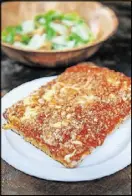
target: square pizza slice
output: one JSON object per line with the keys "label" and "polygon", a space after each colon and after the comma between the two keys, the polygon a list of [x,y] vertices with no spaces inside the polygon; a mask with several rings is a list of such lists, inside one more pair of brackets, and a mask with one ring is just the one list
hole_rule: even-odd
{"label": "square pizza slice", "polygon": [[60,162],[67,167],[71,168],[77,166],[80,161],[84,159],[84,157],[91,153],[93,149],[103,144],[104,141],[108,134],[112,132],[125,118],[129,116],[131,109],[131,79],[123,74],[105,68],[99,67],[91,63],[82,63],[66,69],[66,71],[53,80],[32,93],[27,97],[13,105],[5,111],[4,116],[8,123],[4,125],[4,129],[11,129],[22,136],[25,140],[29,142],[46,153],[54,159]]}

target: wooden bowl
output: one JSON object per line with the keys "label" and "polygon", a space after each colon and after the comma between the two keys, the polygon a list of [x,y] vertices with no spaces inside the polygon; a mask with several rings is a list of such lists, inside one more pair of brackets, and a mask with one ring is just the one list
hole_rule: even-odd
{"label": "wooden bowl", "polygon": [[52,9],[57,10],[64,12],[69,12],[76,11],[79,15],[85,19],[95,35],[97,36],[96,40],[92,43],[76,48],[72,49],[68,49],[61,51],[52,51],[40,50],[42,51],[34,50],[24,50],[2,42],[2,48],[5,53],[11,58],[15,60],[26,64],[31,66],[52,67],[62,66],[66,66],[70,64],[74,64],[78,62],[83,61],[87,58],[94,54],[99,48],[102,43],[115,33],[118,26],[118,20],[115,14],[112,10],[98,2],[6,2],[2,4],[2,30],[7,26],[12,25],[16,25],[22,22],[22,21],[32,19],[36,15],[47,11]]}

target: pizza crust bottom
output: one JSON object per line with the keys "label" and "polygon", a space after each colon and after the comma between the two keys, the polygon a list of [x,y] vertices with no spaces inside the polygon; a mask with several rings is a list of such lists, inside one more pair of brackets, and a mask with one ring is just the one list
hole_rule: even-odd
{"label": "pizza crust bottom", "polygon": [[49,156],[56,161],[60,162],[62,164],[66,167],[69,168],[74,168],[78,166],[76,165],[78,165],[80,161],[76,161],[75,163],[75,161],[68,163],[64,160],[55,156],[52,154],[47,146],[48,145],[38,143],[35,139],[27,137],[25,137],[23,133],[19,131],[15,130],[17,129],[12,129],[12,131],[16,133],[22,137],[25,141],[31,144],[48,155]]}
{"label": "pizza crust bottom", "polygon": [[[76,161],[66,162],[64,159],[56,157],[56,156],[52,154],[46,144],[42,144],[37,142],[34,138],[25,137],[23,133],[21,131],[17,131],[17,128],[12,125],[11,128],[12,126],[11,130],[19,135],[27,142],[31,144],[45,153],[49,156],[56,161],[60,162],[62,164],[67,168],[73,168],[77,167],[79,163],[83,161],[83,160],[87,155],[92,153],[93,149],[92,147],[91,150],[84,154],[82,154],[82,157],[81,155],[80,160]],[[119,128],[119,127],[123,122],[131,117],[131,113],[129,113],[124,119],[120,119],[120,121],[115,127],[108,135],[112,133],[115,129]],[[10,124],[11,125],[11,123],[9,123],[9,120],[8,123],[6,125]],[[103,145],[102,143],[101,146]]]}

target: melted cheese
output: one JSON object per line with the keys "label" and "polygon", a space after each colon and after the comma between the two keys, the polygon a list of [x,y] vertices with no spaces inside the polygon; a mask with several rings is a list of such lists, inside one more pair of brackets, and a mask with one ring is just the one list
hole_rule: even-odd
{"label": "melted cheese", "polygon": [[52,124],[49,126],[56,128],[61,128],[61,122],[57,122],[57,123]]}
{"label": "melted cheese", "polygon": [[83,105],[84,104],[91,103],[98,99],[98,97],[93,95],[88,95],[90,96],[82,96],[78,98],[77,103]]}
{"label": "melted cheese", "polygon": [[116,78],[108,77],[107,79],[108,83],[113,84],[111,85],[118,86],[120,83],[120,81],[115,79]]}
{"label": "melted cheese", "polygon": [[31,103],[31,98],[29,97],[25,97],[27,98],[24,98],[23,102],[25,106],[28,105],[32,104]]}
{"label": "melted cheese", "polygon": [[76,140],[71,143],[78,145],[82,145],[82,142],[77,140]]}
{"label": "melted cheese", "polygon": [[117,96],[115,94],[111,93],[109,96],[109,99],[112,101],[116,101],[117,100]]}
{"label": "melted cheese", "polygon": [[72,87],[68,86],[64,86],[66,87],[61,88],[61,94],[70,94],[68,95],[74,94],[78,92],[79,92],[79,88]]}
{"label": "melted cheese", "polygon": [[63,121],[52,124],[49,125],[52,127],[57,128],[61,128],[61,126],[67,126],[69,122],[70,121],[64,120]]}
{"label": "melted cheese", "polygon": [[64,160],[69,163],[71,161],[70,158],[75,155],[76,151],[75,149],[72,153],[65,155]]}
{"label": "melted cheese", "polygon": [[50,133],[47,135],[49,136],[41,135],[41,137],[45,142],[46,143],[50,145],[54,145],[54,139],[51,135],[51,133]]}
{"label": "melted cheese", "polygon": [[48,91],[43,95],[43,99],[47,101],[50,101],[55,93],[55,91],[56,90],[52,89]]}
{"label": "melted cheese", "polygon": [[27,107],[23,117],[20,119],[23,120],[28,119],[36,116],[37,115],[37,111],[33,108]]}

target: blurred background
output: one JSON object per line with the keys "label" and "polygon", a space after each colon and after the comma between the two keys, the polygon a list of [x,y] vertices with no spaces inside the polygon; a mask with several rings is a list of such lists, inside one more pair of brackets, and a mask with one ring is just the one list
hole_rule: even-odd
{"label": "blurred background", "polygon": [[[97,53],[86,61],[92,61],[100,66],[105,66],[110,68],[124,73],[128,76],[132,75],[131,74],[131,2],[119,1],[118,2],[112,1],[108,2],[102,1],[101,2],[114,10],[119,20],[119,24],[118,31],[108,40],[102,46]],[[38,78],[48,76],[57,75],[64,71],[66,69],[64,68],[56,68],[52,69],[44,68],[33,68],[14,61],[9,58],[2,52],[1,67],[2,65],[2,95],[4,94],[15,87],[25,82]]]}

